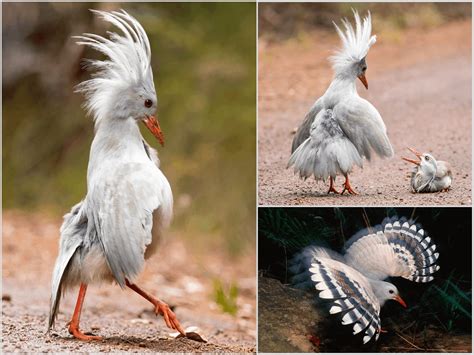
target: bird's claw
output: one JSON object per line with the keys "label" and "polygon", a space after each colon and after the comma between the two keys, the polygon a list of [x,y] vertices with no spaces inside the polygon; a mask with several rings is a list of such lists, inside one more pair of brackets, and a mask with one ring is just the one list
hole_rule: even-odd
{"label": "bird's claw", "polygon": [[334,186],[334,181],[332,177],[329,178],[330,184],[329,189],[327,193],[328,194],[330,194],[332,192],[336,194],[340,194],[340,192],[335,189]]}
{"label": "bird's claw", "polygon": [[344,183],[343,185],[343,189],[341,193],[342,196],[346,190],[349,194],[354,195],[358,195],[358,193],[352,189],[352,188],[348,183]]}
{"label": "bird's claw", "polygon": [[69,333],[79,340],[88,341],[96,340],[100,340],[104,339],[101,336],[87,335],[81,331],[79,329],[78,325],[73,324],[70,320],[67,325],[68,325],[68,329]]}
{"label": "bird's claw", "polygon": [[330,186],[328,191],[327,194],[330,194],[332,192],[336,194],[340,194],[341,193],[332,186]]}
{"label": "bird's claw", "polygon": [[162,315],[166,324],[169,328],[174,329],[178,331],[184,336],[186,336],[186,333],[180,324],[175,314],[166,303],[159,301],[155,304],[155,314],[160,315]]}

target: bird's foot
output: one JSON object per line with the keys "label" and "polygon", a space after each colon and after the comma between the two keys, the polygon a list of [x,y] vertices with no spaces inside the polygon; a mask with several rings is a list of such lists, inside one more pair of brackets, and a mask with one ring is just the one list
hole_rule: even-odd
{"label": "bird's foot", "polygon": [[103,338],[99,336],[89,335],[84,334],[83,332],[79,330],[79,325],[72,322],[69,322],[68,330],[71,335],[80,340],[86,341],[97,340],[102,340]]}
{"label": "bird's foot", "polygon": [[352,195],[358,195],[358,193],[352,189],[352,188],[347,180],[346,181],[342,186],[343,186],[343,191],[342,189],[341,195],[343,195],[345,191]]}
{"label": "bird's foot", "polygon": [[379,333],[388,333],[388,331],[386,329],[382,328],[380,328]]}
{"label": "bird's foot", "polygon": [[327,193],[328,194],[330,194],[332,192],[336,194],[340,194],[341,193],[337,190],[331,185],[329,188],[329,189]]}
{"label": "bird's foot", "polygon": [[340,194],[340,192],[335,189],[334,186],[334,181],[332,177],[330,177],[329,180],[330,180],[330,184],[329,189],[327,193],[328,194],[330,194],[332,192],[336,194]]}
{"label": "bird's foot", "polygon": [[166,324],[169,328],[174,329],[178,331],[184,336],[186,336],[186,333],[180,324],[175,314],[170,308],[167,304],[159,300],[155,300],[154,304],[155,306],[155,314],[163,316]]}

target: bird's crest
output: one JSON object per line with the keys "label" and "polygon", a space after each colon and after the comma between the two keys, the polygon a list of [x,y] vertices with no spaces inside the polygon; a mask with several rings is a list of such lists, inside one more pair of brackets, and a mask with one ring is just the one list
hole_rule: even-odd
{"label": "bird's crest", "polygon": [[86,97],[85,107],[90,115],[92,114],[96,122],[105,115],[113,103],[109,100],[118,99],[121,92],[131,87],[141,85],[154,91],[153,76],[151,65],[151,52],[149,40],[141,24],[124,10],[108,12],[95,10],[90,10],[96,15],[119,28],[122,34],[108,31],[108,38],[90,33],[85,33],[81,36],[72,36],[77,40],[77,44],[90,47],[104,54],[107,58],[103,60],[86,60],[86,67],[96,71],[91,79],[87,80],[76,86],[76,92],[83,92]]}
{"label": "bird's crest", "polygon": [[337,72],[344,69],[349,65],[360,61],[365,58],[370,48],[376,41],[376,36],[371,34],[372,27],[371,22],[371,15],[369,11],[367,15],[362,21],[357,11],[353,10],[355,21],[355,29],[346,18],[342,19],[345,31],[342,30],[337,24],[333,22],[337,32],[342,42],[342,48],[337,51],[330,59],[332,61],[334,69]]}

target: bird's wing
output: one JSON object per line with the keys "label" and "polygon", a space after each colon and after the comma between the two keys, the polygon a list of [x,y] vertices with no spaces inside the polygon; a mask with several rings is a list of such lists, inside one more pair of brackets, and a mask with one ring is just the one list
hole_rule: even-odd
{"label": "bird's wing", "polygon": [[323,107],[321,98],[319,98],[313,105],[310,110],[306,115],[303,122],[298,129],[293,139],[291,151],[292,154],[310,135],[311,126],[316,116]]}
{"label": "bird's wing", "polygon": [[332,300],[332,305],[329,311],[332,314],[343,313],[342,320],[342,325],[353,324],[353,333],[356,334],[364,330],[366,331],[362,342],[366,343],[375,335],[377,340],[379,335],[381,327],[379,314],[380,312],[380,305],[367,279],[361,273],[349,266],[337,260],[321,257],[315,257],[310,271],[312,274],[312,279],[315,283],[316,289],[320,291],[319,298]]}
{"label": "bird's wing", "polygon": [[289,269],[292,275],[291,284],[297,288],[310,289],[314,288],[314,284],[311,280],[311,274],[309,270],[313,261],[316,257],[327,258],[344,262],[344,257],[340,254],[323,246],[311,245],[304,248],[292,257],[289,262]]}
{"label": "bird's wing", "polygon": [[332,117],[332,110],[327,110],[323,109],[317,115],[311,127],[310,136],[294,151],[289,160],[288,167],[294,165],[295,173],[299,172],[301,178],[306,178],[312,175],[317,179],[326,179],[331,175],[334,179],[337,174],[345,174],[349,172],[355,164],[362,167],[362,159],[357,150],[347,137],[346,137],[336,121]]}
{"label": "bird's wing", "polygon": [[334,108],[334,117],[338,122],[341,128],[345,134],[356,147],[360,155],[370,160],[371,156],[371,151],[374,150],[380,157],[389,157],[393,156],[393,149],[386,132],[386,128],[381,116],[374,106],[366,100],[355,95],[353,95],[339,102]]}
{"label": "bird's wing", "polygon": [[346,252],[344,256],[347,263],[368,277],[381,280],[391,276],[400,277],[417,282],[430,282],[433,278],[432,274],[440,268],[436,264],[439,254],[435,252],[437,246],[431,242],[431,238],[426,235],[425,231],[414,224],[403,219],[398,220],[384,220],[382,230],[372,233],[368,232],[359,234],[350,239],[345,246]]}
{"label": "bird's wing", "polygon": [[153,221],[153,212],[158,209],[162,210],[162,223],[166,225],[171,220],[172,202],[171,190],[165,176],[150,162],[144,163],[131,163],[121,164],[115,167],[109,166],[101,170],[105,172],[94,178],[95,184],[91,184],[87,197],[89,209],[88,208],[89,219],[94,225],[108,264],[117,282],[124,288],[126,278],[130,279],[136,276],[142,269],[144,262],[144,255],[147,245],[151,244]]}
{"label": "bird's wing", "polygon": [[71,211],[64,216],[64,220],[60,230],[61,235],[59,253],[55,265],[52,278],[52,283],[50,305],[50,310],[48,326],[48,330],[53,326],[58,312],[61,297],[64,291],[63,286],[65,276],[67,276],[69,264],[76,251],[81,245],[87,229],[87,219],[85,215],[82,201],[71,208]]}

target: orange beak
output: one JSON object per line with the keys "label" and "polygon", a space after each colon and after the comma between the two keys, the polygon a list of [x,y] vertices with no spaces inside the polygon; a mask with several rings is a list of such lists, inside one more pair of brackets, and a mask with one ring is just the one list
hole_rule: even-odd
{"label": "orange beak", "polygon": [[406,148],[409,150],[418,157],[419,161],[403,157],[401,158],[404,160],[408,162],[412,163],[416,165],[420,165],[420,161],[421,161],[422,154],[420,153],[414,149],[409,147]]}
{"label": "orange beak", "polygon": [[161,145],[162,146],[164,146],[164,135],[161,129],[157,119],[153,116],[147,116],[143,121],[146,126],[150,131],[157,139]]}
{"label": "orange beak", "polygon": [[359,80],[362,82],[366,89],[368,89],[368,84],[367,80],[365,76],[365,74],[362,74],[358,76]]}
{"label": "orange beak", "polygon": [[403,300],[399,295],[396,296],[392,299],[396,301],[399,303],[405,308],[407,308],[407,306],[405,302]]}

